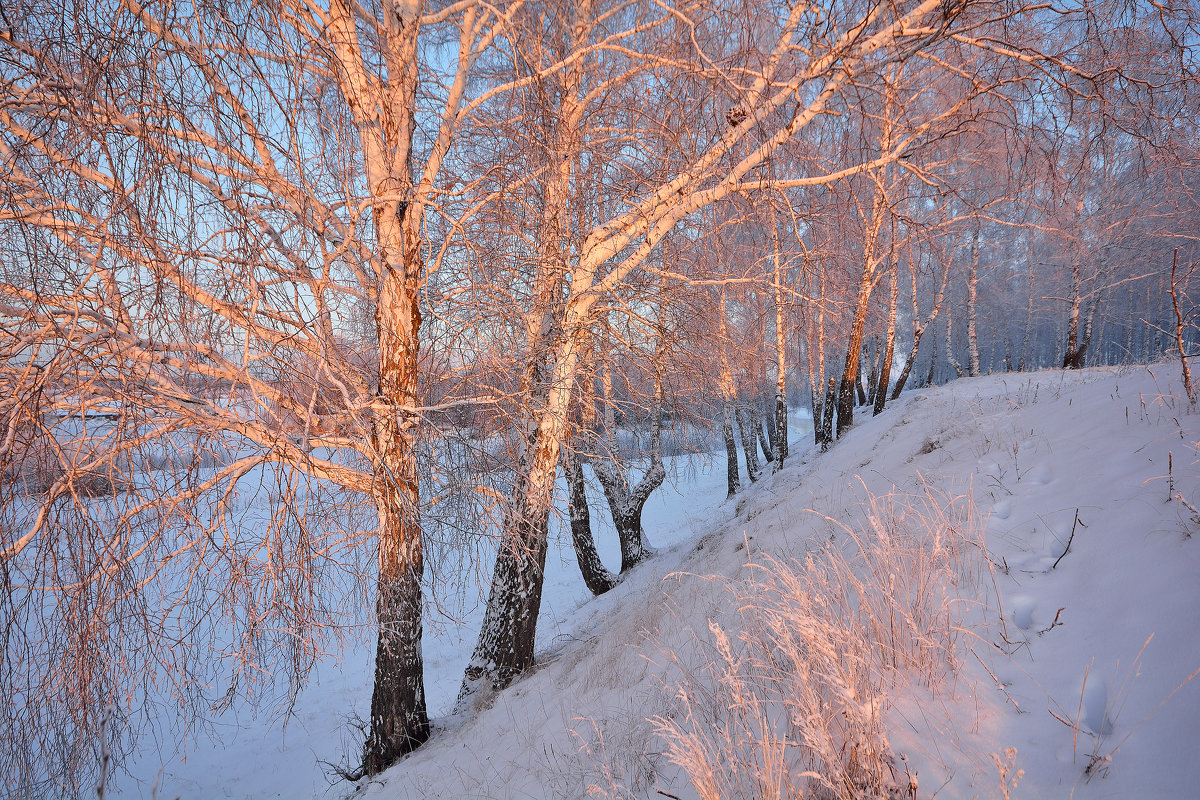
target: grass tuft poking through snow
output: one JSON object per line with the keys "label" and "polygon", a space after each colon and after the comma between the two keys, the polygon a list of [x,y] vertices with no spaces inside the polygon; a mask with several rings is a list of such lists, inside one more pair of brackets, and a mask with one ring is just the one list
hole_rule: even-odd
{"label": "grass tuft poking through snow", "polygon": [[736,612],[727,623],[709,620],[710,637],[695,650],[708,658],[666,654],[678,677],[674,687],[675,709],[652,720],[667,746],[666,758],[682,769],[701,800],[736,797],[759,798],[824,797],[840,799],[911,796],[917,789],[916,777],[894,759],[887,737],[886,715],[891,690],[916,683],[935,696],[954,677],[959,661],[959,629],[986,569],[981,553],[982,526],[969,496],[948,497],[928,489],[922,494],[869,497],[861,526],[836,525],[834,536],[801,559],[784,561],[767,556],[751,564],[747,579],[727,584]]}

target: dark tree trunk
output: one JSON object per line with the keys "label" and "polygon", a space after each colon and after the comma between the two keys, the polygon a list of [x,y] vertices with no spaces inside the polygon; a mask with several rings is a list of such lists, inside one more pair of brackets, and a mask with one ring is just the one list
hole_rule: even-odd
{"label": "dark tree trunk", "polygon": [[826,390],[821,425],[823,430],[822,441],[822,451],[826,451],[833,441],[835,416],[835,388],[836,384],[834,378],[830,376]]}
{"label": "dark tree trunk", "polygon": [[727,498],[732,497],[740,490],[740,484],[737,449],[734,436],[733,411],[731,404],[726,403],[723,412],[722,430],[727,456],[727,479],[728,487]]}
{"label": "dark tree trunk", "polygon": [[824,405],[819,387],[814,387],[812,391],[811,406],[814,432],[814,444],[819,447],[823,452],[826,448],[824,436],[824,425],[823,421],[824,413]]}
{"label": "dark tree trunk", "polygon": [[593,461],[593,468],[604,490],[618,535],[622,556],[621,571],[623,575],[654,552],[647,544],[641,520],[644,505],[650,495],[662,485],[665,479],[661,445],[662,434],[663,390],[661,381],[656,375],[655,386],[655,399],[652,409],[650,440],[651,447],[649,467],[643,477],[631,488],[616,443],[615,429],[608,428],[609,458]]}
{"label": "dark tree trunk", "polygon": [[756,414],[756,419],[752,420],[752,424],[756,431],[759,445],[763,451],[765,462],[771,464],[774,460],[774,448],[772,442],[774,438],[767,416]]}
{"label": "dark tree trunk", "polygon": [[758,444],[754,435],[751,431],[746,409],[739,407],[736,413],[748,478],[752,484],[756,482],[760,474],[760,468],[757,457]]}
{"label": "dark tree trunk", "polygon": [[931,341],[931,354],[929,367],[925,382],[925,386],[932,386],[934,378],[937,361],[937,347],[938,341],[935,333]]}
{"label": "dark tree trunk", "polygon": [[1031,240],[1029,251],[1028,295],[1024,329],[1021,349],[1017,366],[1017,372],[1023,372],[1030,368],[1029,359],[1034,324],[1035,290],[1035,280],[1034,247]]}
{"label": "dark tree trunk", "polygon": [[853,424],[853,415],[855,396],[855,386],[857,382],[853,375],[844,375],[839,385],[836,402],[837,406],[836,434],[839,438],[845,434]]}
{"label": "dark tree trunk", "polygon": [[954,370],[957,378],[961,378],[966,376],[966,372],[963,366],[957,359],[954,352],[953,339],[953,315],[948,307],[946,317],[946,336],[945,340],[946,356],[947,361]]}
{"label": "dark tree trunk", "polygon": [[586,486],[582,466],[583,458],[577,453],[567,450],[564,455],[564,465],[569,491],[568,504],[572,537],[579,567],[587,588],[595,595],[603,594],[616,586],[617,579],[603,564],[596,549],[590,523],[590,513],[586,493]]}
{"label": "dark tree trunk", "polygon": [[421,645],[423,613],[421,587],[423,561],[420,531],[412,528],[409,515],[394,493],[380,501],[380,569],[377,592],[378,637],[369,733],[364,749],[363,767],[367,775],[377,774],[426,741],[430,734],[423,684],[423,666]]}
{"label": "dark tree trunk", "polygon": [[779,471],[789,454],[789,450],[787,438],[788,422],[786,399],[782,393],[776,393],[774,407],[775,418],[773,427],[776,433],[773,445],[776,453],[775,464],[775,470]]}
{"label": "dark tree trunk", "polygon": [[863,403],[874,408],[878,387],[878,377],[880,369],[881,352],[879,348],[878,336],[873,337],[874,353],[874,357],[871,362],[871,367],[869,375],[867,379],[867,391]]}
{"label": "dark tree trunk", "polygon": [[[496,559],[491,588],[479,640],[466,669],[458,698],[460,704],[468,697],[478,692],[486,695],[510,685],[513,679],[532,665],[537,621],[541,600],[548,539],[549,510],[533,510],[517,504],[505,513],[503,543]],[[525,492],[518,492],[517,497],[525,497]]]}
{"label": "dark tree trunk", "polygon": [[913,342],[909,355],[892,391],[890,397],[893,401],[897,399],[901,393],[907,381],[918,354],[920,342],[925,328],[919,327],[914,328]]}

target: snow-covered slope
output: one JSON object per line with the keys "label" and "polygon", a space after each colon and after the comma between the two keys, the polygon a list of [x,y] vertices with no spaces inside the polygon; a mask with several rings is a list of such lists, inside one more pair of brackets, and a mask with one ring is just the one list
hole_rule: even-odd
{"label": "snow-covered slope", "polygon": [[[647,534],[660,552],[604,597],[589,598],[565,547],[549,568],[537,668],[468,719],[440,717],[433,741],[389,771],[357,787],[360,796],[388,798],[696,797],[683,769],[673,763],[650,718],[680,713],[673,691],[711,638],[710,619],[732,624],[732,588],[772,558],[785,561],[819,551],[840,530],[867,531],[871,497],[953,498],[984,539],[969,557],[976,578],[954,589],[962,608],[946,626],[958,645],[937,683],[896,678],[880,696],[901,787],[914,777],[917,797],[1000,797],[1023,769],[1012,797],[1197,797],[1189,759],[1200,750],[1200,678],[1187,682],[1200,663],[1200,517],[1187,505],[1200,506],[1200,414],[1186,412],[1177,365],[1145,367],[993,376],[907,394],[877,418],[865,418],[827,453],[815,454],[798,434],[789,466],[726,503],[722,468],[698,471],[647,508]],[[288,756],[250,745],[203,757],[203,776],[176,766],[164,782],[172,796],[302,796],[322,791],[313,757],[337,758],[337,730],[349,696],[365,703],[369,670],[357,666],[342,673],[329,670],[302,696]],[[474,633],[469,629],[431,642],[429,685],[435,712],[446,713]],[[616,544],[599,534],[611,564]]]}
{"label": "snow-covered slope", "polygon": [[966,638],[956,686],[923,710],[919,692],[891,696],[890,740],[918,776],[918,796],[959,797],[1000,796],[1000,771],[988,756],[1014,747],[1013,769],[1023,769],[1014,797],[1194,797],[1190,758],[1200,750],[1200,678],[1171,694],[1200,664],[1200,521],[1172,493],[1200,503],[1200,416],[1185,412],[1175,366],[981,378],[909,395],[878,418],[863,421],[827,454],[811,455],[752,488],[740,502],[724,504],[686,541],[638,570],[611,595],[587,602],[557,624],[559,632],[537,669],[472,719],[439,731],[435,741],[364,789],[369,797],[579,797],[628,789],[633,796],[695,795],[678,770],[659,754],[665,749],[646,719],[669,709],[671,671],[664,653],[706,633],[709,619],[724,614],[730,599],[724,580],[745,576],[747,560],[799,555],[829,528],[825,518],[855,520],[868,493],[970,493],[981,513],[992,563],[981,599],[993,610],[969,618],[992,621]]}

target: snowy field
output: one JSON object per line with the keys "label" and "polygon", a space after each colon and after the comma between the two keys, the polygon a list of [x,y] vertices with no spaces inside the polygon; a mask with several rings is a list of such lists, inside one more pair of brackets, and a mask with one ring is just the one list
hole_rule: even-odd
{"label": "snowy field", "polygon": [[[482,604],[466,609],[466,624],[426,626],[426,684],[437,731],[427,745],[384,774],[357,786],[329,782],[319,761],[342,762],[362,744],[349,718],[365,716],[370,696],[370,646],[318,667],[285,726],[280,718],[232,711],[220,720],[221,740],[142,752],[116,787],[116,797],[148,796],[160,761],[165,764],[159,797],[209,798],[332,797],[419,798],[697,797],[695,789],[649,718],[684,721],[676,693],[681,680],[703,681],[703,670],[686,656],[712,651],[710,621],[732,626],[734,600],[773,559],[785,563],[880,534],[893,535],[951,505],[960,582],[932,587],[948,608],[942,636],[954,646],[935,667],[877,680],[874,699],[857,698],[883,721],[900,796],[953,798],[985,797],[1182,798],[1197,796],[1190,761],[1200,749],[1200,677],[1189,681],[1200,666],[1200,518],[1190,506],[1200,506],[1200,413],[1187,413],[1176,365],[991,376],[907,394],[877,418],[866,417],[826,454],[813,453],[803,420],[794,416],[789,467],[725,502],[724,464],[677,464],[679,479],[651,497],[643,522],[658,554],[600,599],[588,596],[563,529],[549,559],[538,641],[538,667],[469,719],[447,718],[482,615]],[[597,529],[597,544],[610,567],[620,562],[614,535]],[[896,562],[890,585],[906,585],[908,564]],[[593,493],[593,525],[608,516],[598,493]]]}

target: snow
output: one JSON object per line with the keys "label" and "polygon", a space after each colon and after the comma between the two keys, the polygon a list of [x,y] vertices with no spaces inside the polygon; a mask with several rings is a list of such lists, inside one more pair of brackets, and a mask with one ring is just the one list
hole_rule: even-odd
{"label": "snow", "polygon": [[[982,517],[987,557],[951,684],[936,691],[915,683],[898,685],[886,697],[889,744],[917,780],[919,797],[997,797],[1022,769],[1013,797],[1195,797],[1191,760],[1200,749],[1200,677],[1187,681],[1200,666],[1200,521],[1174,495],[1196,505],[1200,497],[1200,416],[1184,407],[1177,365],[996,375],[906,394],[876,418],[861,414],[855,427],[826,454],[814,453],[804,418],[794,414],[789,465],[726,502],[724,461],[699,464],[668,458],[678,477],[649,498],[643,522],[656,553],[606,595],[591,599],[579,576],[564,515],[550,552],[539,631],[537,667],[469,718],[448,717],[483,614],[481,603],[461,609],[464,623],[425,626],[426,688],[436,728],[432,741],[392,769],[356,788],[370,798],[538,798],[600,796],[695,796],[647,719],[670,709],[671,653],[683,658],[709,633],[709,619],[729,618],[729,583],[747,576],[747,562],[801,557],[829,536],[833,520],[850,525],[863,518],[863,501],[893,492],[970,497]],[[350,713],[365,717],[370,697],[370,646],[363,645],[319,666],[285,728],[271,715],[222,718],[223,741],[188,743],[186,761],[149,748],[138,756],[116,797],[147,796],[160,760],[166,760],[161,797],[341,797],[356,790],[347,783],[328,784],[318,760],[339,761],[361,747],[361,735],[345,723]],[[596,545],[610,569],[619,564],[618,544],[599,491],[592,491]]]}

